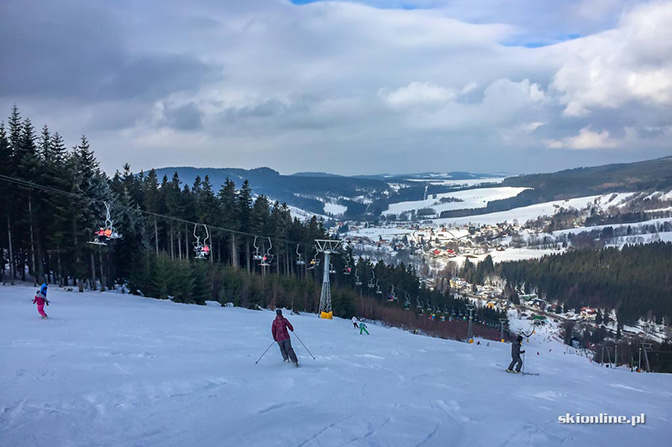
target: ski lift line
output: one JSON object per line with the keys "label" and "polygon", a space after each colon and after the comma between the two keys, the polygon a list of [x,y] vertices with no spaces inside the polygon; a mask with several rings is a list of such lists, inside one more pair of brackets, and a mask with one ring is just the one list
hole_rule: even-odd
{"label": "ski lift line", "polygon": [[[31,189],[37,189],[78,199],[83,199],[93,203],[106,203],[101,199],[94,199],[81,194],[71,192],[21,179],[0,174],[0,180],[11,183]],[[262,237],[281,243],[289,244],[293,244],[310,248],[314,248],[314,244],[305,242],[293,241],[287,239],[273,238],[252,233],[211,225],[207,225],[211,230],[215,230],[230,234],[257,238]],[[167,215],[132,207],[125,205],[119,205],[116,207],[134,211],[147,216],[155,217],[191,225],[205,225],[202,223]],[[392,284],[383,279],[383,285],[388,284]],[[399,289],[400,293],[405,290]]]}
{"label": "ski lift line", "polygon": [[[368,282],[368,287],[377,294],[379,289],[381,294],[383,292],[380,288],[381,283],[383,287],[386,285],[391,287],[394,286],[396,292],[400,293],[408,294],[408,291],[393,284],[386,279],[378,278],[375,274],[375,269],[371,269],[372,278]],[[419,300],[419,296],[416,296],[416,305],[421,305],[415,307],[421,308],[425,311],[424,300]],[[437,312],[441,313],[441,311],[437,304],[436,311]],[[426,306],[431,306],[431,302],[427,300]],[[430,307],[426,309],[434,311],[434,309]],[[446,311],[442,312],[447,314],[447,307],[445,307]],[[475,306],[473,310],[476,310]],[[454,310],[451,312],[454,314]]]}
{"label": "ski lift line", "polygon": [[[63,195],[74,198],[86,200],[92,203],[105,203],[105,200],[91,198],[81,194],[70,192],[44,185],[39,184],[29,181],[0,174],[0,180],[11,183],[31,189],[36,189]],[[280,243],[294,244],[312,248],[315,244],[278,238],[271,238],[267,236],[216,226],[208,225],[210,229],[232,234],[251,237],[260,237],[270,239]],[[126,205],[117,205],[117,208],[121,208],[138,212],[141,214],[153,217],[161,218],[191,225],[205,225],[202,223],[188,220],[176,217],[131,207]]]}
{"label": "ski lift line", "polygon": [[[75,193],[17,178],[0,174],[0,180],[28,188],[36,189],[63,195],[79,199],[83,199],[93,203],[106,203],[106,201],[99,199],[94,199],[81,194]],[[252,233],[210,225],[206,226],[211,230],[216,230],[227,233],[250,237],[260,237],[275,241],[280,243],[293,244],[310,248],[314,248],[314,244],[277,238],[272,238]],[[115,205],[119,208],[135,211],[148,216],[170,220],[191,225],[205,225],[205,224],[175,217],[131,207],[126,205]],[[392,285],[388,281],[382,279],[383,286],[388,285]],[[401,292],[406,292],[402,289],[397,289]]]}

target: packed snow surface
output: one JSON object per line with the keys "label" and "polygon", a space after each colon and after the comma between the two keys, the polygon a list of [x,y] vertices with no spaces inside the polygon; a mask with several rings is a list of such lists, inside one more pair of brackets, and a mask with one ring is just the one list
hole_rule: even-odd
{"label": "packed snow surface", "polygon": [[[539,377],[504,373],[510,358],[511,345],[496,342],[469,344],[426,337],[370,324],[370,336],[358,334],[347,320],[321,320],[310,314],[295,316],[285,312],[294,326],[293,343],[302,367],[282,363],[278,348],[272,344],[270,328],[274,312],[188,305],[112,293],[49,291],[48,320],[41,320],[31,302],[34,288],[24,286],[0,287],[0,432],[1,446],[382,446],[444,446],[667,445],[672,435],[672,375],[634,373],[596,366],[583,357],[565,353],[565,346],[536,334],[524,347],[527,351],[526,371],[540,373]],[[645,425],[559,425],[558,416],[578,413],[585,415],[646,415]],[[317,358],[313,360],[296,338],[297,334]],[[270,350],[257,365],[256,361],[270,344]]]}
{"label": "packed snow surface", "polygon": [[[428,198],[424,200],[402,202],[390,204],[388,210],[383,213],[384,215],[401,213],[426,208],[432,208],[438,215],[443,211],[452,210],[482,208],[487,206],[488,202],[512,197],[529,188],[515,187],[493,187],[491,188],[482,188],[432,195]],[[452,202],[441,203],[441,199],[447,199],[451,197],[460,201]]]}
{"label": "packed snow surface", "polygon": [[507,221],[512,223],[515,218],[521,224],[529,220],[533,220],[543,216],[552,216],[559,210],[563,208],[567,209],[572,208],[581,209],[591,206],[595,206],[605,210],[611,206],[617,206],[620,202],[625,201],[633,195],[632,193],[613,193],[615,194],[597,195],[541,203],[528,206],[515,208],[511,210],[478,215],[455,218],[432,219],[434,223],[440,225],[453,225],[480,224],[484,225],[502,223]]}
{"label": "packed snow surface", "polygon": [[328,202],[324,204],[324,212],[328,214],[336,215],[340,215],[346,212],[347,210],[347,206],[341,205],[334,203],[328,203]]}

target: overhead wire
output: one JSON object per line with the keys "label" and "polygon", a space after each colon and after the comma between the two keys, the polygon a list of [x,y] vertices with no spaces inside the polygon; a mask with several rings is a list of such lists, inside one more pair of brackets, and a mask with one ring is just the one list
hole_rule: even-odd
{"label": "overhead wire", "polygon": [[[119,205],[118,207],[128,210],[135,211],[148,216],[169,220],[192,225],[206,225],[209,229],[243,236],[264,238],[273,240],[277,242],[296,245],[313,248],[314,244],[309,243],[262,235],[198,222],[141,209],[138,207],[135,208],[127,205]],[[46,185],[39,184],[28,180],[12,177],[0,174],[0,180],[28,188],[42,190],[49,192],[63,195],[95,203],[105,203],[104,200],[89,197],[83,194],[66,191]]]}
{"label": "overhead wire", "polygon": [[[288,244],[297,245],[310,248],[314,248],[316,244],[312,244],[275,237],[271,237],[213,225],[196,222],[181,218],[158,213],[127,205],[120,205],[119,208],[123,208],[127,210],[138,212],[144,215],[182,223],[192,225],[205,225],[211,230],[216,230],[227,233],[249,237],[255,237],[264,238],[278,242]],[[23,179],[0,174],[0,180],[27,188],[41,190],[52,193],[59,194],[95,203],[106,203],[101,199],[92,198],[80,193],[71,192]],[[379,278],[381,282],[385,283],[389,286],[394,286],[394,284],[385,278]],[[407,292],[405,289],[396,287],[399,292]],[[369,260],[374,270],[376,265]],[[329,269],[329,266],[324,267]]]}

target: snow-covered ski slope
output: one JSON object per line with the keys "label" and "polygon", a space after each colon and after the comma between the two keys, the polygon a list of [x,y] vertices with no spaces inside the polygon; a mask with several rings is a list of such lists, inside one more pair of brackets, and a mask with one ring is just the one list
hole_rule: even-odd
{"label": "snow-covered ski slope", "polygon": [[[667,445],[672,436],[672,375],[639,374],[599,367],[578,356],[565,354],[562,344],[545,341],[541,335],[525,344],[528,372],[539,372],[540,376],[523,376],[504,373],[510,358],[510,344],[471,345],[422,336],[369,324],[370,336],[360,336],[346,320],[323,321],[312,315],[288,316],[302,340],[317,358],[313,360],[294,336],[293,343],[302,367],[282,363],[275,344],[256,366],[255,362],[271,342],[270,328],[274,312],[181,304],[112,293],[50,291],[49,320],[41,320],[31,302],[34,289],[26,286],[0,286],[0,446],[218,446],[452,446]],[[560,425],[557,416],[578,412],[584,415],[646,415],[646,425]]]}

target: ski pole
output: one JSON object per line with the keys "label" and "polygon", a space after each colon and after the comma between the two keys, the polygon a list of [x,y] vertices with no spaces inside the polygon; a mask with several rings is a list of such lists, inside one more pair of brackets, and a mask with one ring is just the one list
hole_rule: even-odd
{"label": "ski pole", "polygon": [[264,352],[261,356],[255,363],[256,364],[260,361],[267,352],[275,342],[276,341],[273,341]]}
{"label": "ski pole", "polygon": [[303,346],[311,356],[312,358],[316,360],[315,358],[302,341],[294,331],[294,334]]}

